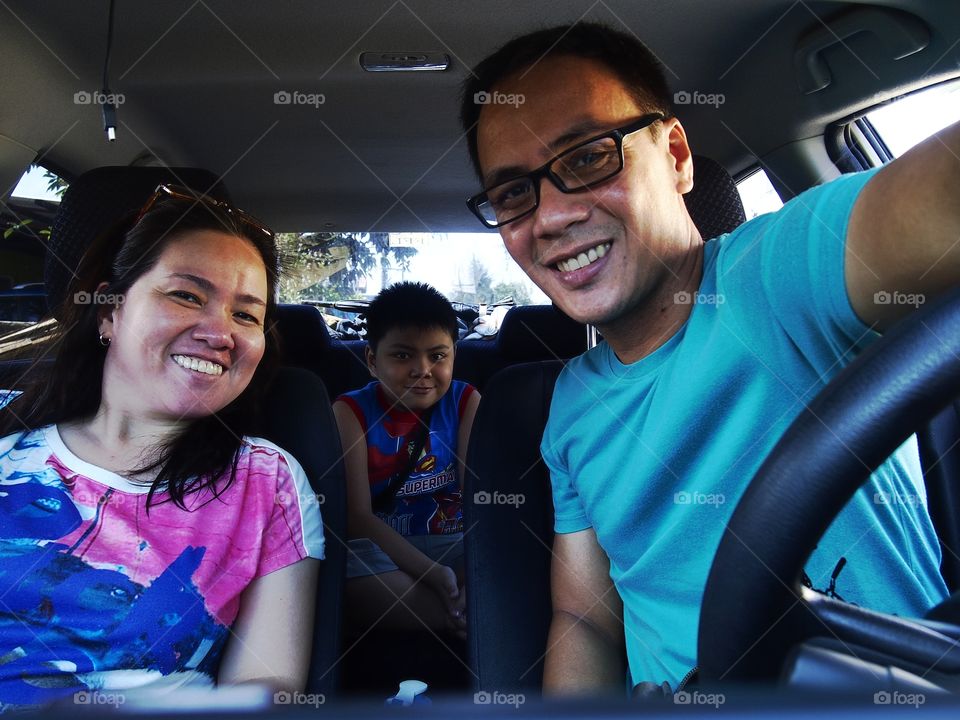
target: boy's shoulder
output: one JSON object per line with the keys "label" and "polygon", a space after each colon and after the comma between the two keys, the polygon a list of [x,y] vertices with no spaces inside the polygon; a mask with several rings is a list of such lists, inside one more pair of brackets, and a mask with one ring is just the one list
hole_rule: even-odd
{"label": "boy's shoulder", "polygon": [[377,387],[381,384],[379,380],[373,380],[366,385],[355,389],[344,392],[337,396],[334,401],[339,401],[347,398],[363,396],[364,395],[375,391]]}
{"label": "boy's shoulder", "polygon": [[471,395],[477,392],[476,388],[472,385],[464,381],[457,380],[453,380],[450,386],[438,402],[449,396],[455,399],[458,405],[462,405]]}

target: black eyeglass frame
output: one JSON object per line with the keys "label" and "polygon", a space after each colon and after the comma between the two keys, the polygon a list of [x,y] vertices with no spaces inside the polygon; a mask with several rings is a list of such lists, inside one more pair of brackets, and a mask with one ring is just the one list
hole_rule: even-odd
{"label": "black eyeglass frame", "polygon": [[206,205],[217,208],[236,218],[245,224],[259,232],[272,241],[276,237],[272,230],[255,217],[233,206],[229,203],[207,195],[195,192],[189,188],[175,184],[163,183],[158,186],[139,212],[133,225],[136,226],[158,201],[166,198]]}
{"label": "black eyeglass frame", "polygon": [[[492,229],[497,228],[523,218],[535,211],[539,207],[541,179],[545,177],[561,192],[569,194],[584,190],[604,182],[620,173],[624,167],[623,140],[626,136],[643,129],[658,121],[666,120],[670,117],[660,112],[648,113],[628,124],[608,131],[584,140],[556,155],[536,169],[499,182],[466,200],[467,206],[485,227]],[[586,184],[567,188],[562,179],[550,169],[557,161],[575,152],[585,146],[606,138],[612,138],[615,142],[619,157],[619,166],[610,174]],[[503,222],[490,223],[480,211],[480,204],[489,201],[488,191],[505,184],[522,178],[529,178],[533,185],[535,201],[532,207],[518,215]]]}

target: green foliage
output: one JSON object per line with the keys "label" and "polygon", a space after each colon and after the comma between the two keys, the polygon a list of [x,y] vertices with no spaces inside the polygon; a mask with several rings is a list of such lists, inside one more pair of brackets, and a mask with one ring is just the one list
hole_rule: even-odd
{"label": "green foliage", "polygon": [[304,300],[340,300],[357,299],[366,294],[367,278],[379,268],[384,279],[391,265],[409,271],[410,260],[418,253],[415,247],[389,247],[389,233],[280,233],[278,237],[282,270],[280,297],[282,302],[298,302]]}
{"label": "green foliage", "polygon": [[492,283],[492,278],[488,270],[477,257],[473,256],[470,262],[470,279],[466,282],[460,281],[449,299],[456,302],[474,305],[493,302],[494,291]]}
{"label": "green foliage", "polygon": [[493,301],[497,302],[511,296],[515,304],[520,305],[526,305],[532,302],[528,289],[521,282],[501,282],[493,287]]}
{"label": "green foliage", "polygon": [[44,238],[49,238],[51,231],[50,227],[43,226],[38,229],[29,227],[35,222],[31,217],[11,224],[4,230],[3,235],[4,240],[8,239],[18,232],[30,233],[36,236]]}
{"label": "green foliage", "polygon": [[62,198],[69,184],[65,180],[49,170],[45,170],[44,177],[47,181],[47,190]]}

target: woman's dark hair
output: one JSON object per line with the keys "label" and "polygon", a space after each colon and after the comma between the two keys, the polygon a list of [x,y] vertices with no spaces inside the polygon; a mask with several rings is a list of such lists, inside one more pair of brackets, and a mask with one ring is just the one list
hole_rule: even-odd
{"label": "woman's dark hair", "polygon": [[[0,436],[93,416],[100,406],[104,363],[107,350],[99,343],[98,310],[103,307],[89,300],[112,296],[125,296],[132,285],[154,267],[167,245],[191,231],[213,230],[244,238],[256,248],[266,267],[265,353],[246,389],[231,403],[213,415],[192,420],[186,428],[157,451],[143,466],[129,470],[131,474],[159,471],[148,492],[148,508],[157,492],[166,491],[176,505],[185,508],[185,496],[209,487],[216,497],[234,481],[242,436],[254,433],[265,388],[279,362],[278,336],[273,328],[278,278],[278,253],[273,237],[226,209],[207,202],[168,197],[159,199],[136,223],[133,216],[124,219],[94,242],[84,255],[56,317],[60,318],[53,346],[55,357],[51,365],[36,364],[31,370],[32,378],[23,394],[0,412]],[[97,292],[98,285],[106,280],[109,286]],[[225,482],[217,481],[229,473]]]}
{"label": "woman's dark hair", "polygon": [[[595,60],[607,67],[621,82],[643,112],[661,112],[667,117],[672,115],[671,95],[660,63],[641,41],[634,36],[598,23],[577,23],[571,26],[558,26],[530,33],[513,39],[482,61],[466,79],[462,88],[460,120],[466,134],[470,158],[478,177],[482,180],[477,143],[477,125],[483,105],[480,96],[489,94],[507,77],[536,64],[546,57],[569,56]],[[660,126],[655,125],[650,129],[655,138]]]}
{"label": "woman's dark hair", "polygon": [[459,328],[456,314],[450,303],[439,291],[427,284],[416,282],[400,282],[382,290],[370,304],[365,312],[367,333],[366,340],[375,353],[378,344],[389,331],[396,328],[415,328],[425,330],[438,328],[449,334],[453,343],[459,339]]}

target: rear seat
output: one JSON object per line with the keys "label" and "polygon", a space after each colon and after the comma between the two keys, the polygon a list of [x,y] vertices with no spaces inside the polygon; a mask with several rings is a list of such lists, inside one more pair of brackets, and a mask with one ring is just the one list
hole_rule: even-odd
{"label": "rear seat", "polygon": [[[454,367],[454,377],[472,384],[481,390],[491,376],[509,365],[542,360],[568,359],[586,351],[586,327],[572,320],[551,305],[513,307],[506,313],[498,335],[492,340],[467,340],[458,342]],[[360,388],[371,381],[364,355],[366,343],[362,340],[340,340],[331,335],[318,310],[309,305],[285,304],[278,307],[277,328],[282,340],[283,357],[286,364],[307,369],[320,376],[332,400],[344,392]]]}
{"label": "rear seat", "polygon": [[285,364],[307,369],[316,374],[322,379],[331,401],[344,392],[362,387],[371,380],[364,358],[365,342],[360,340],[343,341],[332,337],[318,309],[314,306],[295,304],[280,304],[277,309],[277,330],[281,337],[282,356]]}
{"label": "rear seat", "polygon": [[571,319],[552,305],[513,306],[505,315],[498,333],[493,340],[467,340],[458,342],[454,368],[454,377],[469,382],[482,391],[488,380],[499,370],[514,364],[546,360],[566,360],[583,353],[587,348],[587,333],[586,326]]}

